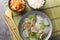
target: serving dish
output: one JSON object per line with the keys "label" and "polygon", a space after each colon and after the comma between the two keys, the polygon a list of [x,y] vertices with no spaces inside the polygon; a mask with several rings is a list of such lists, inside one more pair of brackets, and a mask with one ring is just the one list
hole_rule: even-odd
{"label": "serving dish", "polygon": [[[24,0],[20,2],[19,0],[12,0],[12,3],[11,0],[9,0],[8,5],[11,10],[15,12],[23,12],[25,9],[26,5],[25,5],[25,1]],[[13,3],[14,1],[17,1],[15,3]],[[18,8],[18,10],[15,10],[16,8]],[[14,6],[16,7],[14,8]],[[11,6],[11,5],[13,5]],[[19,3],[18,2],[19,2]],[[17,6],[16,5],[17,5]],[[19,6],[18,6],[19,5]],[[20,5],[21,5],[21,6]],[[13,7],[12,6],[13,6]],[[12,7],[12,8],[11,8]],[[14,8],[14,9],[13,8]]]}
{"label": "serving dish", "polygon": [[[32,9],[35,10],[39,10],[40,9],[45,5],[46,1],[47,0],[43,0],[42,2],[42,6],[41,4],[39,8],[37,3],[37,7],[36,5],[37,8],[35,8],[35,5],[33,5],[31,6],[27,0],[25,0],[26,4]],[[32,2],[32,3],[36,4],[33,2]],[[33,6],[33,7],[32,8],[32,6]]]}
{"label": "serving dish", "polygon": [[23,40],[28,40],[23,36],[22,32],[21,27],[22,29],[22,25],[24,21],[24,19],[28,17],[29,15],[33,15],[37,14],[43,16],[41,17],[47,18],[47,19],[49,23],[49,29],[50,27],[49,32],[47,36],[44,40],[48,40],[50,37],[52,33],[52,24],[50,19],[47,15],[42,12],[38,11],[30,11],[32,12],[27,12],[21,19],[19,23],[18,28],[20,35],[21,36]]}

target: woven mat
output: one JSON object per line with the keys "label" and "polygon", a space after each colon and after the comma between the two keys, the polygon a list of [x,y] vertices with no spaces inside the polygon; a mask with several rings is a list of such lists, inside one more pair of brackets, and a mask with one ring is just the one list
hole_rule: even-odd
{"label": "woven mat", "polygon": [[[39,10],[45,13],[45,14],[49,16],[52,22],[53,26],[53,31],[52,36],[60,35],[60,0],[46,0],[46,2],[44,6]],[[12,12],[13,14],[13,18],[15,22],[17,25],[18,26],[20,20],[22,16],[22,15],[19,14],[21,13]],[[25,11],[23,11],[24,13],[28,12],[32,10],[27,4],[26,7]],[[6,6],[6,10],[10,9],[7,7],[9,6],[4,5]],[[10,20],[7,21],[11,24]],[[14,27],[13,25],[12,27]],[[14,38],[12,39],[14,40]],[[6,4],[6,3],[5,2],[5,4]]]}

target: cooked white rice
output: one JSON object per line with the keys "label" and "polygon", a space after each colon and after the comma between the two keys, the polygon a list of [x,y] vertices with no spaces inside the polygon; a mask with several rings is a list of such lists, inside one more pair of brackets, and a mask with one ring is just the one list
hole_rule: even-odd
{"label": "cooked white rice", "polygon": [[45,1],[43,0],[27,0],[27,1],[30,6],[31,7],[35,9],[38,9],[42,7]]}

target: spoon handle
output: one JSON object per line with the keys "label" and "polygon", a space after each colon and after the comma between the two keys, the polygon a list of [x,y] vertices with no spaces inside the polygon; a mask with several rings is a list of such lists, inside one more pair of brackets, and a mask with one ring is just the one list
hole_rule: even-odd
{"label": "spoon handle", "polygon": [[18,27],[12,18],[11,19],[11,20],[15,27],[16,32],[17,30],[16,34],[18,35],[17,39],[18,37],[18,40],[22,40],[22,39],[19,34],[18,36],[19,33],[18,28]]}
{"label": "spoon handle", "polygon": [[18,28],[16,24],[12,18],[11,19],[11,20],[15,27],[18,32]]}

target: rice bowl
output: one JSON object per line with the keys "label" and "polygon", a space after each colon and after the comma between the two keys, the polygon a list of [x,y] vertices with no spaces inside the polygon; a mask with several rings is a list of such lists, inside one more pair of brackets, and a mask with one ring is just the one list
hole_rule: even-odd
{"label": "rice bowl", "polygon": [[34,9],[38,9],[42,7],[44,5],[45,1],[46,0],[27,0],[28,3],[30,7]]}

